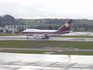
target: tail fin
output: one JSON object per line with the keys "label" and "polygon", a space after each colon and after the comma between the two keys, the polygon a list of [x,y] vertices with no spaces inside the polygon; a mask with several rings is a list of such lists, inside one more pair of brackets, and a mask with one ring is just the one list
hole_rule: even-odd
{"label": "tail fin", "polygon": [[57,32],[62,32],[69,31],[70,25],[72,21],[73,20],[68,20],[70,21],[67,21],[64,25],[59,28]]}

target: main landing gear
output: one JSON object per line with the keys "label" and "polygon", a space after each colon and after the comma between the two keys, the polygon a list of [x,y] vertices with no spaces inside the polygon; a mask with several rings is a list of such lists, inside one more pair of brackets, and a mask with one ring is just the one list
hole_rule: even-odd
{"label": "main landing gear", "polygon": [[[41,38],[43,39],[49,39],[49,36],[46,35]],[[27,39],[29,39],[29,35],[27,35]],[[38,38],[37,34],[34,38]]]}
{"label": "main landing gear", "polygon": [[49,36],[45,35],[42,39],[49,39]]}
{"label": "main landing gear", "polygon": [[29,36],[27,34],[27,39],[29,39]]}

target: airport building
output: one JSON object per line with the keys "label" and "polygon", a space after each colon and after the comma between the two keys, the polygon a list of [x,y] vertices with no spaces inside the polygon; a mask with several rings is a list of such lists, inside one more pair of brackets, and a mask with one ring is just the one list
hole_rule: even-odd
{"label": "airport building", "polygon": [[19,30],[17,29],[11,29],[3,27],[0,27],[0,33],[14,33],[12,34],[17,33],[19,33]]}
{"label": "airport building", "polygon": [[6,25],[5,28],[12,29],[29,29],[33,27],[30,25]]}
{"label": "airport building", "polygon": [[0,34],[1,32],[5,33],[7,29],[4,27],[0,27]]}

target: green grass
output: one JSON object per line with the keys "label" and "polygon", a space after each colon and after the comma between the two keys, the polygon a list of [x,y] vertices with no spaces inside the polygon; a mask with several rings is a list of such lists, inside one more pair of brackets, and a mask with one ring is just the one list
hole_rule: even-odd
{"label": "green grass", "polygon": [[42,26],[40,25],[44,26],[55,25],[57,26],[59,24],[56,24],[52,23],[54,24],[50,23],[52,24],[44,23],[25,23],[23,24],[30,25],[37,25]]}
{"label": "green grass", "polygon": [[45,52],[49,52],[49,51],[37,50],[15,50],[11,49],[13,50],[7,49],[3,49],[5,50],[0,50],[0,52],[4,52],[15,53],[31,53],[40,54],[44,54]]}
{"label": "green grass", "polygon": [[[51,51],[38,50],[16,50],[4,49],[5,50],[0,50],[0,52],[4,52],[15,53],[25,53],[38,54],[46,54],[44,53],[49,52]],[[93,55],[93,51],[60,51],[62,52],[57,52],[51,54],[59,54],[72,55]]]}
{"label": "green grass", "polygon": [[86,49],[93,49],[93,42],[81,42],[69,41],[71,42],[67,41],[29,41],[31,40],[25,41],[27,40],[22,41],[18,41],[14,40],[16,41],[12,40],[10,41],[8,40],[4,41],[0,41],[0,47],[3,48],[42,48],[49,47],[47,48],[56,47],[63,48],[61,47],[68,48],[73,48]]}
{"label": "green grass", "polygon": [[5,33],[0,33],[0,36],[10,36],[19,35],[21,34],[17,34]]}
{"label": "green grass", "polygon": [[[69,41],[36,41],[26,40],[28,41],[24,40],[22,41],[12,40],[7,40],[3,41],[0,41],[0,48],[38,48],[36,49],[40,48],[38,49],[42,48],[40,49],[46,48],[46,47],[50,49],[51,47],[54,48],[52,47],[63,48],[71,48],[86,49],[93,49],[93,42],[83,42]],[[5,52],[20,53],[34,53],[39,54],[37,53],[42,54],[42,53],[45,54],[43,53],[48,52],[50,51],[40,50],[17,50],[5,49],[1,49],[0,52]],[[93,55],[93,51],[62,51],[60,52],[56,52],[53,54],[61,54],[76,55]]]}

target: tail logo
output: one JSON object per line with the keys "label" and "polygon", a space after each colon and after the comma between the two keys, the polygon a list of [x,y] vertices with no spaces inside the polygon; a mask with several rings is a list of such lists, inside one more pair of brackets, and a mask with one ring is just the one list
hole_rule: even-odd
{"label": "tail logo", "polygon": [[69,24],[67,23],[66,22],[65,27],[69,27]]}

